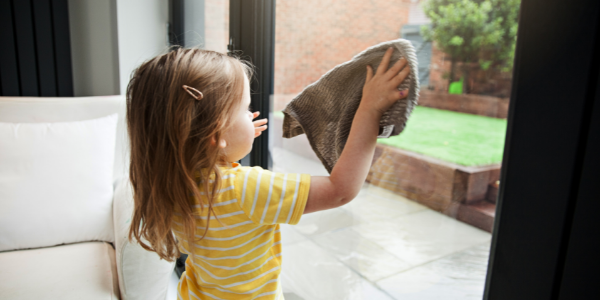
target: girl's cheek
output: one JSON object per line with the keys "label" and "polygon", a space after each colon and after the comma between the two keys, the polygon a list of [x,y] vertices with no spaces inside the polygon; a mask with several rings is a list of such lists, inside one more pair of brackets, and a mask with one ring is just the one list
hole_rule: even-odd
{"label": "girl's cheek", "polygon": [[254,137],[255,129],[254,123],[250,120],[248,123],[247,129],[248,127],[248,131],[249,135],[251,132],[252,137]]}

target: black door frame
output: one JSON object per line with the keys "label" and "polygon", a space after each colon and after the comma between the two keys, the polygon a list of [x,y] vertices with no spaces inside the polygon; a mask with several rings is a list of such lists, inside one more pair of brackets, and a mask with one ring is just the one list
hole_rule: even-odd
{"label": "black door frame", "polygon": [[[274,60],[275,38],[275,0],[230,0],[230,43],[228,49],[234,54],[240,54],[242,59],[249,60],[255,68],[254,76],[251,82],[251,105],[254,111],[260,111],[260,118],[269,118],[272,105],[272,97],[274,90]],[[252,152],[241,161],[243,165],[259,166],[265,169],[271,169],[272,163],[269,146],[269,128],[254,140]]]}
{"label": "black door frame", "polygon": [[[599,274],[589,266],[598,264],[599,258],[578,250],[583,242],[594,253],[600,253],[598,242],[580,240],[590,235],[595,227],[596,241],[600,240],[598,230],[600,218],[593,219],[573,212],[598,206],[599,195],[593,195],[591,182],[600,180],[598,158],[599,116],[598,73],[600,69],[599,27],[600,3],[596,0],[522,0],[506,141],[502,166],[501,182],[491,249],[484,299],[585,299],[575,295],[591,295],[592,290],[598,291]],[[593,110],[597,110],[594,116],[595,127],[591,127]]]}
{"label": "black door frame", "polygon": [[[600,182],[600,33],[600,2],[596,0],[522,0],[506,140],[502,167],[501,182],[484,297],[491,300],[542,299],[587,299],[591,296],[600,295],[599,253],[600,249],[600,219],[593,214],[600,211],[600,197],[594,183]],[[232,49],[239,50],[254,63],[257,68],[253,89],[252,104],[264,116],[268,116],[273,88],[275,0],[230,0],[230,35],[233,42]],[[268,168],[268,134],[262,134],[250,156],[250,164]]]}

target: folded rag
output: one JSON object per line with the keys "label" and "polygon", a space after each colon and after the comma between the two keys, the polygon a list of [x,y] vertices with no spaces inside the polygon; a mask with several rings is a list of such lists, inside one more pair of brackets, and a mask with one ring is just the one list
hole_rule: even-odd
{"label": "folded rag", "polygon": [[410,72],[406,79],[399,85],[398,89],[409,89],[408,97],[398,101],[387,111],[383,115],[380,121],[380,137],[387,137],[400,134],[404,129],[411,112],[417,102],[419,90],[417,57],[414,48],[409,40],[399,39],[382,43],[369,48],[355,56],[352,60],[341,64],[329,71],[318,80],[308,86],[289,103],[284,110],[283,137],[290,138],[305,133],[313,150],[330,174],[341,153],[348,137],[354,116],[359,106],[362,96],[362,90],[366,77],[366,66],[371,65],[376,72],[386,50],[390,47],[395,47],[390,63],[390,67],[400,58],[405,57],[410,67]]}

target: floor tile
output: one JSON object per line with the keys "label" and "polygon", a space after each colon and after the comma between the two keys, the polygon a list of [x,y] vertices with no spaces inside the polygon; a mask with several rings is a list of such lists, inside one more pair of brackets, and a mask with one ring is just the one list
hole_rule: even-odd
{"label": "floor tile", "polygon": [[428,209],[422,205],[398,195],[388,192],[384,189],[365,184],[356,198],[342,208],[349,211],[362,221],[367,222],[374,222],[420,211]]}
{"label": "floor tile", "polygon": [[298,173],[309,174],[312,176],[328,176],[329,174],[322,164],[319,162],[302,156],[279,147],[273,147],[271,152],[273,159],[273,169],[275,172],[292,173]]}
{"label": "floor tile", "polygon": [[[371,194],[382,197],[382,198],[393,199],[402,198],[400,199],[405,199],[412,202],[412,201],[387,189],[377,186],[366,183],[364,184],[363,190]],[[426,206],[421,206],[424,207]]]}
{"label": "floor tile", "polygon": [[293,293],[284,293],[284,296],[285,300],[304,300],[304,299],[297,295]]}
{"label": "floor tile", "polygon": [[483,296],[490,244],[485,242],[484,244],[461,251],[440,259],[379,281],[377,284],[396,299],[411,300],[432,300],[436,299],[453,300],[480,300]]}
{"label": "floor tile", "polygon": [[373,282],[383,278],[406,270],[411,267],[409,264],[399,259],[371,241],[361,237],[359,234],[349,228],[329,232],[313,237],[313,241],[342,262],[364,277]]}
{"label": "floor tile", "polygon": [[414,266],[425,263],[485,242],[491,240],[491,234],[431,210],[422,211],[379,222],[362,223],[351,228],[357,232],[364,238],[372,241],[400,259]]}
{"label": "floor tile", "polygon": [[294,229],[306,236],[310,236],[338,229],[356,225],[360,223],[360,219],[352,213],[341,208],[332,209],[306,214],[302,216],[300,222],[296,225],[294,225]]}
{"label": "floor tile", "polygon": [[324,250],[311,241],[304,241],[292,245],[283,247],[282,286],[284,293],[293,293],[303,299],[310,300],[318,300],[322,299],[326,300],[337,299],[357,300],[361,299],[370,300],[393,300],[390,297],[329,254]]}
{"label": "floor tile", "polygon": [[295,229],[294,230],[294,225],[282,224],[280,226],[281,231],[282,245],[289,245],[306,240],[308,239],[301,234]]}

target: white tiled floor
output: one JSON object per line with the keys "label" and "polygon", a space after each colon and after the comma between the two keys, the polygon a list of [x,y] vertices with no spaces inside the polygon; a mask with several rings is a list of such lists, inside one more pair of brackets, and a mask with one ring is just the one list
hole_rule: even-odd
{"label": "white tiled floor", "polygon": [[[367,299],[472,300],[482,298],[488,259],[491,235],[478,229],[431,210],[421,205],[383,189],[365,184],[358,197],[349,204],[340,208],[304,215],[298,226],[282,225],[283,251],[282,285],[287,300],[352,299]],[[274,171],[328,175],[319,162],[299,156],[283,149],[275,148],[273,152]],[[169,293],[170,299],[175,299],[177,278],[173,277],[172,288]]]}

